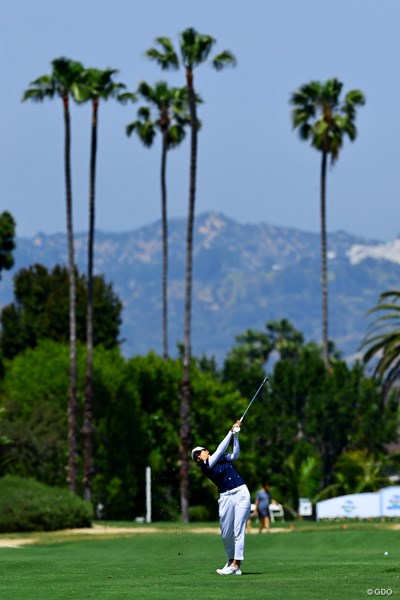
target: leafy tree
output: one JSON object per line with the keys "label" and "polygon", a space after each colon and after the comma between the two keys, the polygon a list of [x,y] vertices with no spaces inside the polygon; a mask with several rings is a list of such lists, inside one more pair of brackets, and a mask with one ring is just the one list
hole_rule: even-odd
{"label": "leafy tree", "polygon": [[68,457],[66,433],[67,429],[67,416],[65,410],[65,402],[68,396],[68,372],[69,354],[67,345],[62,346],[52,341],[45,341],[40,344],[38,348],[19,355],[8,365],[1,389],[1,404],[5,411],[1,425],[2,433],[10,442],[0,449],[0,471],[2,475],[9,474],[35,478],[51,485],[63,485],[65,481],[65,473]]}
{"label": "leafy tree", "polygon": [[145,468],[148,458],[146,444],[148,437],[145,416],[141,410],[139,390],[128,361],[122,357],[118,350],[107,351],[102,348],[96,348],[94,354],[93,391],[93,460],[94,474],[92,484],[92,499],[95,505],[100,502],[104,505],[105,517],[110,518],[130,518],[143,514],[144,500],[144,486]]}
{"label": "leafy tree", "polygon": [[[0,407],[5,409],[0,428],[0,436],[8,437],[9,443],[0,447],[0,474],[13,474],[35,478],[51,485],[61,485],[65,480],[65,470],[67,457],[66,416],[63,406],[68,395],[68,346],[49,340],[42,340],[36,348],[27,350],[16,357],[7,365],[7,371],[1,387]],[[139,404],[139,397],[135,379],[126,361],[117,348],[107,350],[98,346],[94,351],[94,437],[93,442],[95,475],[93,481],[93,503],[103,502],[109,518],[132,518],[144,505],[142,480],[147,459],[145,442],[148,438]],[[85,347],[79,343],[77,350],[79,384],[83,383],[85,368]],[[78,486],[80,490],[83,465],[78,461]],[[82,449],[82,442],[78,437],[78,451]],[[80,407],[84,399],[79,398]]]}
{"label": "leafy tree", "polygon": [[[101,459],[96,451],[97,474],[94,479],[94,488],[97,496],[100,482],[103,495],[102,501],[114,515],[127,517],[126,508],[123,516],[122,508],[136,503],[137,514],[143,514],[145,509],[143,484],[146,464],[152,468],[153,506],[153,518],[167,520],[178,517],[179,497],[179,462],[178,453],[180,444],[179,431],[179,390],[182,377],[182,360],[166,360],[152,352],[145,356],[137,356],[128,360],[125,369],[121,368],[110,374],[102,366],[100,375],[108,382],[116,378],[123,379],[132,390],[131,401],[135,397],[139,402],[138,408],[139,414],[137,427],[127,416],[133,405],[121,405],[121,411],[117,408],[122,396],[121,392],[115,395],[114,403],[109,405],[103,402],[97,407],[103,414],[102,419],[96,414],[97,429],[95,439],[99,440],[101,451]],[[213,372],[200,370],[196,361],[192,361],[193,407],[191,418],[191,428],[196,442],[212,446],[218,444],[236,417],[244,408],[246,402],[230,383],[222,384]],[[200,475],[194,464],[190,466],[191,498],[196,499],[201,494],[201,501],[212,515],[215,511],[215,490]],[[105,501],[112,496],[112,507]],[[104,415],[102,406],[110,407]],[[126,481],[133,481],[131,486],[126,485]],[[134,462],[135,470],[129,473]],[[142,450],[138,455],[137,446]]]}
{"label": "leafy tree", "polygon": [[222,374],[222,380],[225,382],[233,382],[242,395],[250,399],[255,392],[265,376],[264,367],[263,369],[264,362],[259,359],[254,360],[249,358],[249,348],[243,344],[238,344],[231,349],[224,362]]}
{"label": "leafy tree", "polygon": [[[338,359],[328,372],[316,345],[305,343],[296,359],[281,359],[276,362],[269,385],[264,387],[246,416],[241,435],[241,470],[251,490],[255,490],[266,476],[273,483],[274,494],[295,516],[299,496],[304,495],[316,500],[327,486],[339,483],[342,454],[356,451],[360,454],[363,471],[373,474],[367,477],[358,471],[359,482],[387,475],[398,470],[398,461],[386,458],[385,446],[397,438],[399,419],[397,402],[392,396],[382,409],[379,390],[374,380],[365,376],[361,364],[350,366]],[[152,467],[154,519],[169,519],[178,517],[180,491],[179,462],[179,392],[183,367],[181,360],[167,360],[153,353],[125,360],[116,348],[109,350],[99,347],[94,351],[94,430],[93,445],[95,470],[92,501],[103,503],[107,518],[129,518],[145,513],[144,477],[146,464]],[[0,438],[5,437],[11,442],[0,447],[0,474],[11,473],[35,477],[51,484],[62,482],[67,454],[67,442],[65,433],[66,415],[63,408],[68,392],[68,346],[43,339],[36,348],[27,350],[9,362],[0,389],[0,410],[5,409],[0,422]],[[233,381],[221,381],[221,374],[204,359],[192,359],[191,374],[193,397],[190,426],[194,443],[215,448],[233,421],[243,413],[248,401]],[[211,519],[216,518],[216,490],[190,462],[191,516],[201,513]],[[85,368],[84,346],[78,346],[79,383],[83,380]],[[383,466],[376,477],[368,464],[370,459]]]}
{"label": "leafy tree", "polygon": [[[206,62],[215,43],[215,39],[208,35],[199,34],[194,28],[188,28],[181,33],[179,42],[181,59],[181,63],[186,73],[186,84],[189,104],[191,135],[190,170],[189,199],[186,244],[185,301],[184,332],[183,378],[181,388],[180,420],[181,424],[180,432],[181,446],[180,450],[181,464],[180,472],[181,490],[181,512],[184,523],[189,520],[189,470],[190,424],[191,385],[190,380],[192,278],[193,231],[194,225],[196,189],[198,121],[197,117],[196,94],[194,84],[194,69]],[[180,67],[180,61],[172,43],[170,39],[165,37],[158,37],[155,42],[159,47],[150,48],[146,53],[151,60],[155,60],[163,70],[176,69]],[[218,70],[236,63],[234,56],[228,51],[224,51],[213,58],[212,65]]]}
{"label": "leafy tree", "polygon": [[[228,354],[222,369],[223,382],[233,382],[244,397],[251,398],[264,375],[265,363],[273,351],[278,353],[278,360],[271,365],[273,369],[269,383],[262,391],[246,417],[246,427],[255,432],[250,439],[249,455],[254,464],[281,489],[286,500],[290,499],[292,510],[297,511],[298,482],[287,459],[296,451],[295,467],[301,469],[311,467],[306,460],[310,453],[298,455],[298,444],[315,449],[320,457],[321,474],[318,481],[318,490],[332,483],[333,469],[338,456],[350,449],[366,449],[371,453],[384,452],[385,445],[395,440],[398,415],[394,396],[383,408],[379,389],[373,380],[365,376],[362,366],[357,363],[350,368],[340,357],[334,347],[330,347],[331,369],[327,372],[319,348],[313,343],[304,343],[302,334],[294,329],[290,322],[284,320],[267,322],[266,331],[248,330],[236,338],[238,343]],[[252,470],[248,475],[250,483],[264,479]]]}
{"label": "leafy tree", "polygon": [[9,212],[5,211],[0,214],[0,273],[4,270],[10,270],[14,264],[14,260],[12,252],[15,248],[15,222],[12,216]]}
{"label": "leafy tree", "polygon": [[233,381],[244,396],[251,397],[264,377],[264,367],[273,352],[277,353],[281,359],[297,359],[304,341],[302,333],[297,331],[287,319],[266,322],[266,332],[250,329],[235,337],[238,344],[233,347],[225,359],[223,367],[223,379]]}
{"label": "leafy tree", "polygon": [[69,332],[70,354],[70,391],[68,403],[69,460],[67,477],[71,491],[75,491],[76,487],[76,420],[77,398],[76,327],[76,291],[74,245],[71,164],[71,134],[69,100],[71,95],[75,98],[79,96],[82,84],[83,67],[81,63],[62,57],[52,61],[52,73],[44,75],[33,81],[23,95],[22,101],[31,100],[37,102],[41,102],[46,99],[60,98],[63,105],[63,110],[65,133],[64,163],[65,169],[66,201],[66,213],[68,248],[69,288]]}
{"label": "leafy tree", "polygon": [[320,490],[321,478],[322,472],[321,457],[309,442],[299,440],[295,445],[292,452],[286,459],[283,464],[283,470],[286,480],[285,504],[287,508],[293,516],[297,516],[299,500],[302,497],[308,498],[315,501]]}
{"label": "leafy tree", "polygon": [[375,318],[362,344],[362,349],[365,350],[363,358],[365,363],[370,363],[374,361],[373,375],[379,380],[383,382],[385,396],[391,388],[397,387],[400,369],[400,291],[396,290],[389,290],[381,294],[377,305],[370,310],[368,314],[378,314],[379,316]]}
{"label": "leafy tree", "polygon": [[[137,120],[127,125],[126,130],[128,136],[135,132],[145,147],[151,147],[158,129],[161,133],[162,139],[161,166],[161,197],[163,266],[162,271],[162,345],[164,358],[168,359],[168,310],[167,293],[168,271],[168,236],[167,203],[166,168],[168,150],[177,146],[184,140],[186,133],[185,128],[190,122],[187,106],[187,94],[185,88],[169,88],[165,81],[159,81],[154,88],[145,82],[139,84],[138,92],[148,104],[139,108]],[[156,116],[152,117],[152,108],[156,108]]]}
{"label": "leafy tree", "polygon": [[[143,428],[145,433],[141,448],[141,455],[147,459],[147,465],[152,468],[153,506],[153,514],[155,519],[167,520],[176,518],[178,513],[179,497],[179,462],[177,458],[179,447],[179,409],[178,398],[179,386],[182,375],[182,366],[180,361],[166,360],[152,352],[147,355],[134,357],[129,360],[127,366],[129,380],[132,382],[140,398],[140,411],[143,421]],[[142,492],[141,501],[144,513],[144,492]],[[142,482],[144,478],[144,463],[142,463]]]}
{"label": "leafy tree", "polygon": [[102,70],[94,68],[87,68],[82,74],[83,85],[76,96],[76,100],[80,102],[86,102],[90,101],[92,106],[91,133],[89,203],[88,253],[87,280],[86,342],[87,351],[85,387],[84,420],[83,429],[85,442],[84,447],[84,499],[89,500],[91,496],[92,458],[92,406],[93,384],[93,273],[95,224],[95,197],[96,167],[98,136],[98,114],[100,101],[112,98],[127,100],[128,94],[120,95],[126,86],[124,84],[115,82],[114,77],[118,71],[114,69],[108,69]]}
{"label": "leafy tree", "polygon": [[350,368],[344,361],[337,360],[325,380],[321,378],[321,388],[310,396],[304,410],[304,435],[318,448],[322,458],[323,475],[322,487],[331,484],[334,466],[338,457],[349,450],[364,449],[371,453],[384,452],[385,445],[397,439],[398,415],[397,407],[392,399],[382,411],[380,392],[373,380],[365,377],[362,366],[358,362]]}
{"label": "leafy tree", "polygon": [[294,360],[299,356],[302,345],[303,347],[304,339],[302,333],[295,329],[290,321],[285,319],[274,321],[269,321],[266,326],[269,343],[274,351],[278,353],[281,359],[285,359]]}
{"label": "leafy tree", "polygon": [[384,474],[386,462],[388,464],[388,458],[383,456],[378,457],[364,449],[360,450],[351,450],[341,455],[336,462],[334,472],[334,482],[322,490],[318,497],[319,500],[346,494],[372,492],[377,491],[383,487],[391,485],[391,480]]}
{"label": "leafy tree", "polygon": [[6,411],[4,407],[0,407],[0,447],[9,443],[10,442],[9,438],[8,438],[2,433],[1,429],[1,422],[5,415]]}
{"label": "leafy tree", "polygon": [[[67,268],[56,265],[50,273],[43,265],[36,264],[17,272],[14,278],[14,288],[15,302],[2,310],[0,317],[1,328],[0,339],[0,348],[4,357],[12,358],[27,348],[34,348],[42,338],[68,343],[68,306],[69,276]],[[113,291],[111,285],[106,284],[102,276],[95,276],[94,281],[94,345],[103,345],[107,348],[117,347],[121,318],[122,304]],[[86,322],[87,290],[85,277],[76,273],[77,305],[77,339],[86,342]]]}
{"label": "leafy tree", "polygon": [[[293,479],[286,467],[284,473],[281,469],[298,444],[306,444],[317,452],[321,459],[321,476],[319,484],[320,490],[332,483],[335,463],[341,454],[350,450],[363,449],[375,454],[385,452],[385,445],[396,440],[399,421],[397,405],[393,398],[382,408],[381,397],[378,387],[372,379],[365,376],[362,366],[357,363],[349,367],[344,361],[337,359],[328,372],[317,345],[307,343],[303,346],[297,360],[280,359],[274,366],[268,386],[254,404],[246,417],[246,426],[255,433],[251,438],[249,452],[252,453],[260,471],[279,487],[285,497],[292,498],[292,507],[296,506],[296,497],[294,493]],[[306,457],[304,452],[297,461],[300,465]]]}
{"label": "leafy tree", "polygon": [[292,118],[293,127],[298,129],[301,140],[309,140],[314,148],[321,152],[320,203],[321,237],[321,273],[322,295],[322,336],[323,358],[327,366],[329,360],[328,349],[328,298],[327,275],[326,209],[326,182],[327,160],[330,155],[332,165],[337,161],[346,135],[353,142],[358,132],[355,125],[356,107],[365,104],[365,95],[359,90],[350,90],[342,101],[340,95],[344,84],[335,78],[323,82],[313,81],[303,85],[291,95],[290,103],[293,105]]}

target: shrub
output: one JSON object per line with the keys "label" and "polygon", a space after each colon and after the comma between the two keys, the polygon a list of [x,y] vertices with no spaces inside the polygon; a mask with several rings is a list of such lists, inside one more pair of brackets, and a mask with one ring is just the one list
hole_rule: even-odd
{"label": "shrub", "polygon": [[32,479],[7,475],[0,479],[0,532],[5,533],[27,531],[51,531],[62,529],[91,526],[92,508],[90,504],[84,501],[66,489],[51,487]]}
{"label": "shrub", "polygon": [[210,511],[206,506],[202,505],[195,505],[197,506],[193,506],[189,507],[189,515],[190,521],[206,522],[212,520],[211,516]]}

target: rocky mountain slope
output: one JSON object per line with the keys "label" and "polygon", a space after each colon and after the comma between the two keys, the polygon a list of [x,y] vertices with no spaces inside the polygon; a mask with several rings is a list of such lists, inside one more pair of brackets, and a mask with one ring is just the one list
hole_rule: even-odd
{"label": "rocky mountain slope", "polygon": [[[242,225],[220,214],[206,213],[197,216],[195,224],[192,352],[197,355],[215,356],[220,363],[235,341],[235,336],[250,328],[263,329],[268,320],[288,318],[308,339],[321,340],[320,256],[320,235],[266,224]],[[122,347],[127,356],[147,353],[151,348],[161,353],[161,222],[125,233],[96,232],[95,271],[105,276],[124,303],[123,322],[121,337],[125,340]],[[354,356],[372,320],[365,315],[376,303],[381,292],[390,288],[398,288],[400,280],[400,239],[386,244],[376,240],[367,240],[342,232],[328,234],[329,304],[329,334],[346,357]],[[169,224],[169,346],[171,355],[176,355],[176,344],[183,340],[183,319],[186,223],[185,219],[172,219]],[[66,235],[38,235],[31,239],[18,238],[15,267],[11,273],[4,273],[0,285],[0,306],[12,302],[12,275],[20,268],[38,262],[48,267],[67,263]],[[86,272],[87,234],[76,234],[76,258],[79,270]]]}

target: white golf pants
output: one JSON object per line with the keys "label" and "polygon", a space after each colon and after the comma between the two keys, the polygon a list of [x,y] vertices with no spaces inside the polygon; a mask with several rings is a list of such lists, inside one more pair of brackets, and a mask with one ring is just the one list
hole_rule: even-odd
{"label": "white golf pants", "polygon": [[222,538],[227,559],[243,560],[244,556],[244,548],[246,528],[246,524],[250,514],[251,509],[250,494],[246,485],[242,485],[227,492],[221,493],[218,502],[221,533]]}

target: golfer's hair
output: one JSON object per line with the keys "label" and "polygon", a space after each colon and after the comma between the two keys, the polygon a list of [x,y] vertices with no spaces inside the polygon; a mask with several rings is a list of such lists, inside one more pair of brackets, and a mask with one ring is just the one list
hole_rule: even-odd
{"label": "golfer's hair", "polygon": [[194,452],[193,455],[194,460],[197,461],[200,454],[201,454],[202,450],[198,450]]}

